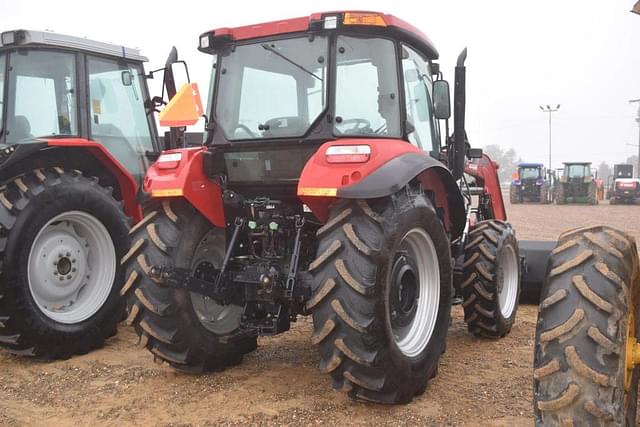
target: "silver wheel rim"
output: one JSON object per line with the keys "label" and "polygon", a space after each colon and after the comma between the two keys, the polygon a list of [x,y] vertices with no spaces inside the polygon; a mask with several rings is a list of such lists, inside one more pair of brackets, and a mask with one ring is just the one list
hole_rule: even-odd
{"label": "silver wheel rim", "polygon": [[112,290],[116,272],[116,256],[114,244],[108,231],[101,221],[86,212],[78,211],[68,211],[53,218],[40,230],[33,242],[28,259],[28,280],[30,292],[38,308],[50,319],[65,324],[76,324],[93,316],[104,304]]}
{"label": "silver wheel rim", "polygon": [[498,298],[501,312],[504,318],[509,318],[512,314],[516,306],[519,280],[518,273],[518,260],[514,248],[510,245],[506,245],[499,260],[498,293]]}
{"label": "silver wheel rim", "polygon": [[[217,335],[226,335],[239,328],[243,307],[235,305],[221,305],[214,300],[206,296],[191,292],[191,298],[192,306],[201,324],[209,331]],[[193,258],[192,269],[196,277],[206,280],[212,281],[215,277],[215,273],[221,266],[224,255],[224,239],[219,230],[214,229],[207,233],[199,243]]]}
{"label": "silver wheel rim", "polygon": [[[415,276],[417,288],[417,296],[415,300],[415,312],[411,321],[403,328],[393,326],[394,313],[391,306],[392,329],[396,345],[403,354],[409,357],[416,357],[427,347],[436,325],[439,308],[440,294],[440,273],[437,253],[432,240],[425,230],[415,227],[405,234],[400,244],[400,249],[410,258],[413,265],[413,270],[411,274]],[[404,280],[404,276],[399,279]]]}

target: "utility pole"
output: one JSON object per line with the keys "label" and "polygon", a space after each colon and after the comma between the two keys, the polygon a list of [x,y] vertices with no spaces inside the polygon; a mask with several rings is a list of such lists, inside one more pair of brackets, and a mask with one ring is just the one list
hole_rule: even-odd
{"label": "utility pole", "polygon": [[548,166],[549,170],[552,170],[552,166],[551,161],[552,161],[551,152],[551,118],[551,114],[558,111],[560,107],[560,103],[554,108],[547,104],[546,107],[540,106],[539,107],[543,112],[548,113],[548,125],[549,139],[548,144],[549,142],[549,148],[548,152],[549,156],[549,161]]}
{"label": "utility pole", "polygon": [[639,131],[638,156],[636,167],[635,175],[636,177],[640,177],[640,99],[632,99],[634,100],[629,100],[629,103],[638,103],[639,105],[637,116],[635,120],[638,124]]}

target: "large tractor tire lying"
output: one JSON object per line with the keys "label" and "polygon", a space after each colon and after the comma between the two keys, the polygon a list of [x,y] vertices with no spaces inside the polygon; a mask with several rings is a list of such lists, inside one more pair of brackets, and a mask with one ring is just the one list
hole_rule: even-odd
{"label": "large tractor tire lying", "polygon": [[318,230],[319,246],[316,259],[308,267],[313,276],[313,294],[307,305],[313,316],[314,330],[313,343],[319,345],[321,371],[332,376],[334,388],[345,388],[352,398],[388,404],[409,402],[426,389],[427,381],[436,375],[440,356],[445,350],[447,330],[450,318],[452,283],[451,259],[448,238],[430,199],[421,193],[410,195],[403,191],[391,197],[369,201],[339,201],[332,206],[329,221]]}
{"label": "large tractor tire lying", "polygon": [[0,344],[12,353],[47,359],[67,358],[75,354],[83,354],[103,345],[105,339],[116,334],[118,321],[122,318],[123,306],[119,291],[124,275],[117,261],[126,253],[129,243],[128,222],[120,203],[113,198],[109,190],[100,186],[96,178],[85,178],[77,171],[64,172],[59,166],[49,169],[38,169],[8,181],[0,193],[0,207],[2,276],[0,284]]}
{"label": "large tractor tire lying", "polygon": [[468,243],[465,248],[464,269],[464,280],[461,285],[465,318],[469,331],[475,335],[491,338],[503,337],[509,333],[515,320],[520,292],[520,263],[518,246],[515,234],[510,224],[497,220],[487,220],[479,223],[469,234]]}
{"label": "large tractor tire lying", "polygon": [[154,281],[154,277],[150,275],[152,267],[174,267],[191,269],[195,277],[214,282],[217,271],[221,266],[225,251],[225,241],[224,230],[216,228],[190,205],[183,201],[165,201],[148,212],[142,221],[132,228],[132,246],[121,261],[126,267],[127,279],[121,291],[122,295],[127,296],[128,324],[133,325],[140,338],[140,344],[148,349],[157,360],[165,361],[178,370],[196,373],[220,369],[240,363],[244,354],[255,350],[257,343],[255,335],[244,335],[238,330],[244,307],[232,305],[220,305],[210,298],[185,290],[162,287]]}
{"label": "large tractor tire lying", "polygon": [[570,231],[562,235],[551,255],[545,284],[543,288],[536,333],[534,364],[534,406],[536,426],[587,425],[591,426],[636,425],[636,409],[640,368],[633,364],[633,349],[640,357],[640,349],[636,344],[636,333],[639,329],[640,276],[638,270],[638,254],[633,238],[606,226],[596,226]]}
{"label": "large tractor tire lying", "polygon": [[517,186],[511,185],[509,190],[510,202],[512,204],[516,204],[520,203],[520,190]]}

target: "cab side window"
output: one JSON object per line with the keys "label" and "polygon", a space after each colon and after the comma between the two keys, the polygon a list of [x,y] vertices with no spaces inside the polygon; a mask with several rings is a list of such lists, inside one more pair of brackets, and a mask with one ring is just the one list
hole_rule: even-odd
{"label": "cab side window", "polygon": [[89,57],[87,63],[89,86],[90,125],[92,139],[100,143],[136,178],[140,181],[144,175],[146,164],[145,152],[153,150],[152,137],[143,103],[144,96],[143,89],[143,73],[141,67],[108,59]]}
{"label": "cab side window", "polygon": [[414,145],[426,151],[439,151],[439,144],[437,140],[432,111],[432,84],[430,68],[428,62],[417,52],[407,46],[403,46],[402,51],[403,56],[402,63],[405,99],[405,106],[407,118],[407,130],[409,141]]}

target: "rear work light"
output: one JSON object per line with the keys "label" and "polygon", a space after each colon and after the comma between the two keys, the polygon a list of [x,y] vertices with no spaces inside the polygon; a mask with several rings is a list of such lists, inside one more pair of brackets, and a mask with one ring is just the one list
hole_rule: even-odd
{"label": "rear work light", "polygon": [[343,23],[345,25],[359,25],[382,26],[387,26],[382,15],[376,13],[356,12],[348,12],[344,14]]}
{"label": "rear work light", "polygon": [[368,145],[345,145],[343,146],[332,146],[328,147],[325,153],[326,159],[328,163],[364,163],[369,160],[371,153],[371,147]]}

